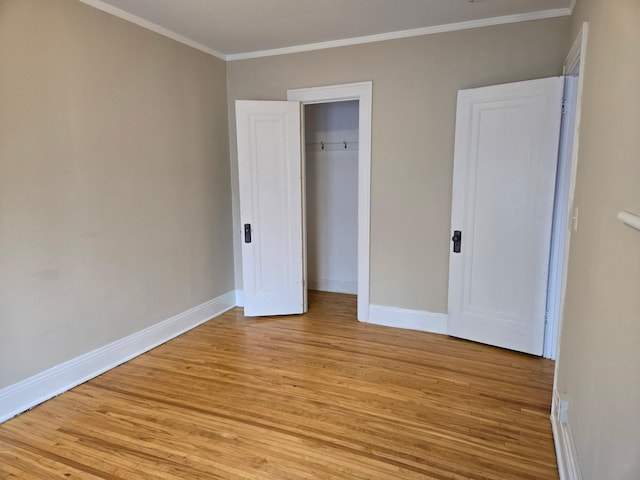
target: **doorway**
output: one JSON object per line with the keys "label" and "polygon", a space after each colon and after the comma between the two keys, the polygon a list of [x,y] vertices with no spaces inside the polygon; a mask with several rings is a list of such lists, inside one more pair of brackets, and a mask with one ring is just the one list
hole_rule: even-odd
{"label": "doorway", "polygon": [[309,289],[334,293],[357,294],[358,198],[358,100],[313,104],[303,107],[305,152],[306,212],[306,234],[307,284]]}
{"label": "doorway", "polygon": [[[287,97],[288,101],[297,101],[301,103],[303,113],[309,105],[339,103],[353,101],[357,103],[358,118],[357,139],[357,254],[357,317],[359,321],[367,322],[369,318],[370,225],[370,190],[371,168],[371,120],[372,82],[363,82],[358,83],[287,90]],[[341,145],[334,145],[329,148],[337,148]],[[347,151],[350,145],[347,141]]]}
{"label": "doorway", "polygon": [[571,234],[571,230],[577,230],[578,213],[573,203],[577,171],[583,78],[584,61],[586,56],[588,33],[588,24],[584,22],[567,56],[564,67],[565,81],[565,88],[563,104],[563,120],[558,162],[558,180],[556,188],[556,203],[554,213],[554,228],[552,240],[552,254],[550,260],[550,268],[547,305],[547,323],[545,333],[544,357],[556,360],[556,370],[559,357],[559,341],[561,336],[563,312],[567,278]]}

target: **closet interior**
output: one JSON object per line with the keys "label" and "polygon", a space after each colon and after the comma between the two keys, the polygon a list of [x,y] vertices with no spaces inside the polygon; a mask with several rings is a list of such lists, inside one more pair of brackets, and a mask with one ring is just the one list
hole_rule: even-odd
{"label": "closet interior", "polygon": [[358,140],[359,102],[355,100],[305,105],[305,145],[306,191],[307,273],[308,289],[353,294],[357,294],[358,204]]}

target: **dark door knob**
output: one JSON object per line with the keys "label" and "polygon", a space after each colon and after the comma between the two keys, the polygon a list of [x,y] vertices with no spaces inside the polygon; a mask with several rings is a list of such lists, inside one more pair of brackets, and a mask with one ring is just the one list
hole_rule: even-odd
{"label": "dark door knob", "polygon": [[453,252],[455,253],[459,253],[461,252],[461,248],[462,232],[459,230],[455,230],[452,238],[453,244]]}

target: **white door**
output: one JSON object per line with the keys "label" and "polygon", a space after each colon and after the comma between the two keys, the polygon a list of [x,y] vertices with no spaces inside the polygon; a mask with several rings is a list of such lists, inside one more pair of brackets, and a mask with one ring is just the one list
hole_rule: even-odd
{"label": "white door", "polygon": [[306,310],[303,247],[303,215],[300,106],[299,102],[271,101],[236,101],[236,109],[240,210],[242,229],[242,247],[244,302],[245,315],[252,316],[298,314]]}
{"label": "white door", "polygon": [[562,103],[563,77],[550,78],[460,91],[458,95],[455,146],[452,212],[452,232],[460,241],[453,241],[450,258],[448,334],[454,336],[541,356],[544,339],[545,315],[554,193]]}

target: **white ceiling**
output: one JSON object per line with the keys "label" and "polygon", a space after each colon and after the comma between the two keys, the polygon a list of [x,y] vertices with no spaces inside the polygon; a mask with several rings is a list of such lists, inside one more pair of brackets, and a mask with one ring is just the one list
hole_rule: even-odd
{"label": "white ceiling", "polygon": [[[332,45],[314,45],[323,42],[332,42],[336,45],[415,35],[427,33],[538,18],[545,18],[570,14],[574,0],[329,0],[80,0],[86,3],[129,20],[225,59],[231,59],[282,53],[279,49],[294,51],[306,50]],[[375,35],[379,37],[362,38]]]}

